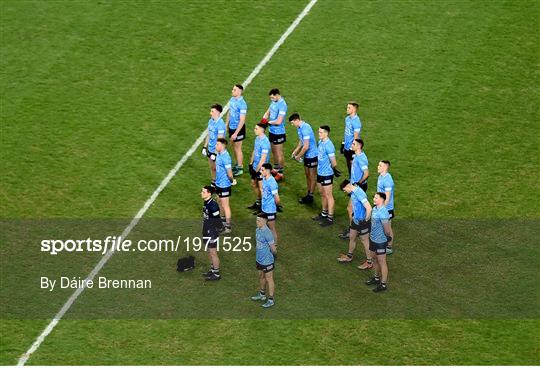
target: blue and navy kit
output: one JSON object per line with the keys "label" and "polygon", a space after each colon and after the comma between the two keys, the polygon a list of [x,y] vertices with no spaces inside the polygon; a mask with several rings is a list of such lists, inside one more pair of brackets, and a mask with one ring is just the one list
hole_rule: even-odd
{"label": "blue and navy kit", "polygon": [[274,263],[274,257],[271,251],[270,245],[274,245],[274,240],[273,235],[271,231],[267,225],[261,229],[257,227],[256,232],[256,262],[262,265],[269,265]]}
{"label": "blue and navy kit", "polygon": [[318,146],[318,159],[317,174],[320,176],[330,176],[334,174],[331,162],[331,158],[335,156],[335,149],[333,144],[329,138],[324,141],[319,139]]}
{"label": "blue and navy kit", "polygon": [[208,124],[208,133],[209,137],[208,144],[207,148],[209,152],[215,153],[215,149],[217,140],[220,136],[225,137],[226,126],[221,116],[216,122],[211,118],[209,119]]}
{"label": "blue and navy kit", "polygon": [[263,154],[266,154],[266,159],[264,163],[268,163],[270,158],[270,142],[267,136],[265,135],[259,137],[255,137],[253,162],[252,165],[253,169],[256,169]]}
{"label": "blue and navy kit", "polygon": [[379,175],[377,182],[377,191],[380,192],[390,192],[390,198],[387,203],[386,207],[389,211],[394,209],[394,182],[392,177],[390,173],[386,173],[383,177],[383,175]]}
{"label": "blue and navy kit", "polygon": [[379,207],[374,207],[372,211],[371,220],[371,227],[370,238],[373,242],[378,243],[385,243],[387,240],[384,230],[383,224],[388,223],[390,216],[388,210],[383,206]]}
{"label": "blue and navy kit", "polygon": [[358,155],[354,155],[354,157],[351,166],[350,182],[353,184],[359,183],[359,184],[363,184],[367,179],[360,183],[365,171],[368,170],[368,160],[365,152]]}
{"label": "blue and navy kit", "polygon": [[305,154],[305,158],[313,158],[318,155],[318,151],[313,130],[307,122],[303,121],[297,129],[299,140],[303,144],[305,140],[309,140],[309,147]]}
{"label": "blue and navy kit", "polygon": [[232,163],[231,158],[228,152],[225,149],[224,151],[216,155],[216,179],[215,183],[217,187],[222,188],[226,188],[231,186],[231,182],[228,176],[227,170],[232,168]]}
{"label": "blue and navy kit", "polygon": [[353,116],[348,116],[345,118],[345,122],[344,141],[343,139],[344,145],[345,150],[351,150],[352,144],[354,140],[354,136],[355,132],[359,134],[358,136],[360,139],[360,135],[362,124],[357,114]]}
{"label": "blue and navy kit", "polygon": [[240,117],[247,115],[247,105],[242,95],[239,98],[231,97],[229,104],[229,129],[236,129],[240,121]]}
{"label": "blue and navy kit", "polygon": [[272,101],[269,108],[269,121],[273,121],[277,120],[279,116],[283,116],[283,122],[279,125],[269,125],[269,132],[273,134],[285,134],[286,132],[285,126],[286,122],[285,116],[287,112],[287,105],[282,96],[277,102]]}
{"label": "blue and navy kit", "polygon": [[261,206],[262,212],[267,213],[276,213],[276,205],[274,197],[275,194],[278,194],[278,185],[274,177],[270,176],[268,179],[263,177],[262,184],[262,199]]}
{"label": "blue and navy kit", "polygon": [[366,217],[366,209],[364,205],[368,200],[365,192],[359,187],[355,187],[355,189],[351,193],[351,197],[353,209],[353,218],[357,221],[365,221]]}

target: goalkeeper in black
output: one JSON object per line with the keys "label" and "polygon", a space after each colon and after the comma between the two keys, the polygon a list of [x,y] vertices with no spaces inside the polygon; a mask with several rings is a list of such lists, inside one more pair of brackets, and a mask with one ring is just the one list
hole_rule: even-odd
{"label": "goalkeeper in black", "polygon": [[206,186],[201,189],[201,197],[204,201],[203,212],[203,226],[202,235],[206,250],[207,250],[210,263],[210,270],[202,275],[208,281],[216,281],[221,279],[220,272],[220,261],[217,253],[219,233],[222,225],[219,206],[212,196],[216,190],[211,186]]}

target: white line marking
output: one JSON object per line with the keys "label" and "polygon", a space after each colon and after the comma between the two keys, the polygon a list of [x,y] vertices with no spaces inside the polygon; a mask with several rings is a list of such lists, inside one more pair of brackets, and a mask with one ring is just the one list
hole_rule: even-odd
{"label": "white line marking", "polygon": [[[150,197],[145,203],[122,233],[121,238],[126,239],[130,233],[153,203],[161,192],[169,183],[183,165],[192,155],[205,138],[207,133],[206,128],[203,132],[191,147],[170,171]],[[48,325],[37,338],[27,352],[20,357],[17,366],[24,366],[32,354],[38,349],[45,339],[48,336],[84,290],[86,286],[82,286],[75,291],[66,302]],[[242,84],[246,88],[260,72],[287,38],[294,30],[308,13],[318,0],[311,0],[308,4],[288,28]],[[115,251],[113,248],[104,255],[85,279],[86,281],[95,279],[94,278],[109,260]],[[228,102],[222,111],[222,116],[226,114],[229,108]],[[85,281],[84,285],[88,284]]]}

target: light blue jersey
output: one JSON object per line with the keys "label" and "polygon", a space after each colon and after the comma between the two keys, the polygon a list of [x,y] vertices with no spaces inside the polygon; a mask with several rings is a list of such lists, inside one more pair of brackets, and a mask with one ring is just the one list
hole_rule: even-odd
{"label": "light blue jersey", "polygon": [[318,155],[318,151],[313,130],[307,122],[303,121],[297,129],[299,140],[303,144],[305,140],[309,140],[309,147],[305,154],[305,158],[313,158]]}
{"label": "light blue jersey", "polygon": [[274,240],[273,235],[271,231],[267,225],[261,229],[257,227],[256,232],[256,262],[264,266],[274,263],[274,257],[271,251],[270,245],[274,245]]}
{"label": "light blue jersey", "polygon": [[270,158],[270,142],[267,136],[265,135],[259,137],[255,137],[254,151],[253,162],[253,166],[252,164],[253,169],[256,169],[263,154],[266,154],[266,159],[264,163],[268,163]]}
{"label": "light blue jersey", "polygon": [[233,97],[232,96],[229,102],[229,129],[236,129],[240,121],[240,117],[247,115],[247,105],[242,95],[237,98]]}
{"label": "light blue jersey", "polygon": [[220,188],[226,188],[231,186],[231,182],[228,177],[227,170],[232,168],[231,158],[226,149],[224,151],[216,155],[216,186]]}
{"label": "light blue jersey", "polygon": [[390,198],[387,203],[386,207],[389,211],[394,209],[394,182],[392,177],[390,173],[386,173],[383,177],[383,175],[379,175],[377,182],[377,191],[380,192],[390,192]]}
{"label": "light blue jersey", "polygon": [[[353,184],[358,183],[362,178],[364,174],[368,169],[368,160],[365,152],[361,152],[361,154],[354,156],[351,166],[350,182]],[[363,184],[366,180],[358,184]]]}
{"label": "light blue jersey", "polygon": [[387,209],[383,206],[379,207],[375,207],[372,209],[371,222],[371,226],[370,239],[374,242],[379,243],[383,243],[387,241],[387,238],[384,231],[384,224],[389,222],[389,214]]}
{"label": "light blue jersey", "polygon": [[226,126],[221,116],[216,122],[211,118],[209,119],[208,124],[208,133],[209,137],[208,144],[207,148],[209,152],[215,153],[216,142],[219,137],[225,137]]}
{"label": "light blue jersey", "polygon": [[285,124],[286,126],[286,120],[285,116],[287,112],[287,105],[283,97],[279,97],[281,98],[277,102],[272,101],[269,108],[269,121],[277,120],[279,116],[283,116],[283,122],[279,125],[269,125],[269,132],[273,134],[286,134]]}
{"label": "light blue jersey", "polygon": [[318,145],[318,159],[317,174],[320,176],[329,176],[334,174],[331,162],[331,158],[335,156],[335,149],[333,144],[329,138],[325,140],[327,141],[319,140]]}
{"label": "light blue jersey", "polygon": [[358,136],[360,139],[360,135],[362,124],[357,114],[353,116],[347,116],[345,119],[344,143],[344,148],[351,151],[352,144],[354,140],[354,134],[358,132]]}
{"label": "light blue jersey", "polygon": [[268,179],[263,177],[262,184],[262,201],[261,208],[263,212],[268,213],[276,213],[276,205],[274,197],[275,194],[278,194],[278,185],[274,177],[270,175]]}
{"label": "light blue jersey", "polygon": [[364,221],[366,218],[366,209],[363,205],[368,202],[367,196],[364,191],[360,187],[356,187],[351,194],[351,198],[353,209],[353,218],[357,221]]}

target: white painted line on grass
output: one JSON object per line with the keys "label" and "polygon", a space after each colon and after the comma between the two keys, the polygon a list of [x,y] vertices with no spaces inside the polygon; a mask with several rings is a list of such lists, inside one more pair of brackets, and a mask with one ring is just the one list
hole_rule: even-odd
{"label": "white painted line on grass", "polygon": [[[169,183],[188,159],[192,156],[195,151],[204,140],[207,133],[206,128],[190,148],[169,172],[145,203],[122,233],[121,238],[126,239],[130,233],[153,203],[161,192]],[[42,332],[27,351],[20,357],[17,366],[24,366],[32,354],[38,349],[45,339],[53,330],[65,314],[84,290],[86,286],[82,286],[77,289],[69,298],[52,320]],[[255,68],[243,83],[245,89],[260,72],[287,38],[291,34],[301,21],[309,12],[318,0],[311,0],[265,56]],[[86,278],[85,281],[93,280],[94,278],[109,260],[115,251],[113,246],[100,260]],[[226,114],[229,108],[228,102],[222,111],[222,116]],[[82,284],[87,286],[87,281]]]}

